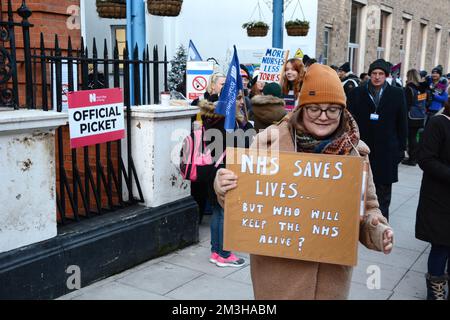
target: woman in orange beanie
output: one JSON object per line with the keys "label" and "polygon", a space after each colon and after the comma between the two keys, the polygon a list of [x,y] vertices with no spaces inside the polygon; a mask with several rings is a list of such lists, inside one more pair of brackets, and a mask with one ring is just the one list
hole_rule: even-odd
{"label": "woman in orange beanie", "polygon": [[[279,124],[270,127],[256,137],[252,147],[266,149],[270,146],[278,145],[280,151],[360,156],[368,160],[369,149],[365,143],[360,140],[358,128],[354,120],[346,108],[346,97],[340,81],[335,71],[327,66],[315,64],[308,69],[302,87],[299,106],[292,115]],[[251,273],[255,299],[273,300],[288,299],[298,300],[329,299],[347,299],[350,287],[352,268],[345,266],[256,255],[251,255]],[[360,240],[367,248],[389,254],[393,246],[393,231],[380,211],[370,170],[369,171],[365,213],[360,222]],[[217,172],[214,185],[219,202],[223,206],[226,192],[237,187],[237,176],[229,170],[222,169]],[[278,134],[270,134],[270,130],[278,130]]]}

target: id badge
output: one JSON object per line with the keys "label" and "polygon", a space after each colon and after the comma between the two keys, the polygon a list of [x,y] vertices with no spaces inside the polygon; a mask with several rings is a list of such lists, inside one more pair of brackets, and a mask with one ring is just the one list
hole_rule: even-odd
{"label": "id badge", "polygon": [[379,119],[379,115],[375,113],[374,113],[370,115],[370,120],[374,121],[378,121]]}

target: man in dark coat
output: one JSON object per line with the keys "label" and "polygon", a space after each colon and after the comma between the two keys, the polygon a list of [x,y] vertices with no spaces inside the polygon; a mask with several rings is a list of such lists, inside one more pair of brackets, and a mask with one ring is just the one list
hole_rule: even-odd
{"label": "man in dark coat", "polygon": [[351,63],[347,62],[342,65],[342,66],[338,68],[338,75],[341,80],[347,99],[348,99],[349,95],[352,90],[360,85],[360,79],[355,75],[351,72],[350,64]]}
{"label": "man in dark coat", "polygon": [[366,142],[370,148],[370,161],[381,211],[385,217],[389,219],[389,206],[391,201],[392,183],[398,182],[398,165],[404,157],[407,137],[407,113],[406,102],[403,90],[389,85],[386,80],[390,70],[388,63],[380,58],[370,65],[369,71],[370,81],[363,86],[355,88],[350,94],[348,101],[348,109],[353,115],[358,124],[362,140]]}

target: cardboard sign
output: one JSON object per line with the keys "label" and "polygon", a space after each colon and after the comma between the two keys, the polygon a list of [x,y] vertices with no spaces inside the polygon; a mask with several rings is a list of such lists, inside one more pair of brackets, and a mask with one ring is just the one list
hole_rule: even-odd
{"label": "cardboard sign", "polygon": [[203,95],[206,91],[209,84],[210,78],[214,71],[214,62],[190,61],[187,64],[187,69],[186,88],[187,98],[192,101],[198,98]]}
{"label": "cardboard sign", "polygon": [[122,92],[120,88],[110,89],[90,90],[74,92],[69,92],[68,96],[69,112],[69,121],[71,148],[77,148],[106,142],[119,140],[125,138],[124,115],[124,106]]}
{"label": "cardboard sign", "polygon": [[270,48],[266,50],[265,54],[262,59],[260,70],[259,81],[268,82],[280,82],[282,70],[287,57],[286,50],[274,48]]}
{"label": "cardboard sign", "polygon": [[339,156],[281,152],[262,155],[257,150],[229,149],[227,151],[227,168],[233,171],[238,177],[238,188],[227,193],[225,202],[224,249],[262,255],[350,266],[356,266],[359,234],[361,202],[363,198],[364,161],[361,157]]}

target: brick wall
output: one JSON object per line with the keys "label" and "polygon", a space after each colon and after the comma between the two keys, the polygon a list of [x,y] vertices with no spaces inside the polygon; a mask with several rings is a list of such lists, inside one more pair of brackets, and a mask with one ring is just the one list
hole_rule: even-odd
{"label": "brick wall", "polygon": [[[400,62],[400,41],[403,24],[402,18],[404,13],[412,15],[412,26],[411,49],[409,68],[420,68],[420,22],[423,18],[428,21],[429,31],[428,36],[425,69],[429,71],[435,66],[434,64],[436,44],[435,25],[442,25],[442,30],[441,49],[438,63],[444,65],[444,71],[448,70],[449,66],[448,58],[450,46],[450,38],[449,36],[450,24],[449,14],[450,10],[450,1],[446,0],[424,1],[396,0],[367,0],[367,5],[385,5],[393,9],[393,24],[390,61],[395,64]],[[350,19],[351,0],[319,0],[318,27],[317,56],[322,53],[324,39],[323,30],[327,24],[332,26],[330,45],[329,64],[333,64],[340,65],[347,60]],[[379,34],[378,30],[367,30],[365,58],[365,70],[367,70],[370,63],[376,59],[376,52]]]}

